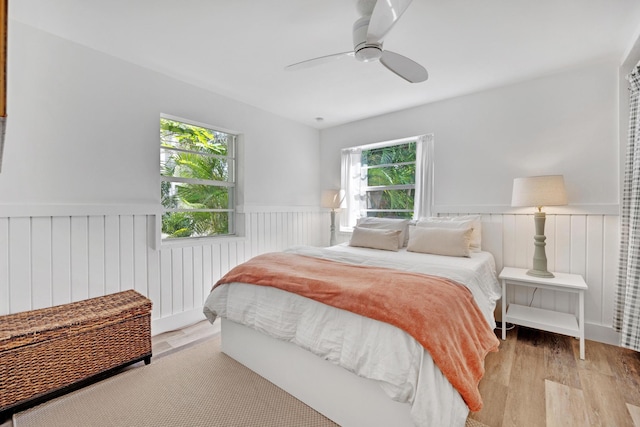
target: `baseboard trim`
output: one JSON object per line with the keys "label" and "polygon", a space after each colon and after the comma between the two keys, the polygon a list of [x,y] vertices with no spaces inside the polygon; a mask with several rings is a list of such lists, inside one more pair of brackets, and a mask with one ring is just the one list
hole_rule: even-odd
{"label": "baseboard trim", "polygon": [[157,319],[153,319],[151,326],[152,336],[154,336],[162,333],[181,329],[206,319],[203,313],[203,307],[199,307],[194,309]]}
{"label": "baseboard trim", "polygon": [[611,345],[620,346],[620,334],[613,329],[612,326],[608,326],[596,324],[585,322],[585,339],[591,340]]}

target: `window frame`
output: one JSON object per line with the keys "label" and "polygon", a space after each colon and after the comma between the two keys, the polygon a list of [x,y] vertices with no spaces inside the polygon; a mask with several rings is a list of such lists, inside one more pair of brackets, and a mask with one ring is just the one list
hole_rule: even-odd
{"label": "window frame", "polygon": [[[184,118],[161,113],[160,118],[206,129],[211,131],[225,134],[229,136],[226,155],[221,155],[180,148],[163,146],[162,138],[159,138],[160,148],[159,161],[160,188],[164,182],[175,183],[183,183],[208,186],[217,188],[224,187],[228,192],[228,208],[198,208],[194,209],[184,208],[167,208],[161,203],[157,222],[158,236],[161,245],[183,244],[205,239],[221,239],[238,237],[237,219],[238,193],[238,146],[241,135],[239,132]],[[203,179],[167,176],[162,174],[163,160],[162,151],[164,150],[217,158],[225,160],[227,164],[228,181],[211,180]],[[163,219],[164,214],[172,212],[188,212],[195,213],[200,212],[221,213],[228,213],[228,234],[218,234],[178,237],[167,237],[162,233]]]}
{"label": "window frame", "polygon": [[[360,189],[365,195],[370,192],[374,192],[392,190],[414,190],[414,205],[413,209],[371,209],[367,207],[359,209],[367,216],[370,213],[382,212],[397,213],[415,212],[415,192],[416,188],[415,179],[415,169],[414,172],[414,184],[408,184],[374,185],[376,186],[366,185]],[[408,145],[412,143],[416,143],[416,148],[415,153],[417,157],[417,139],[410,138],[406,140],[394,141],[360,146],[361,150],[361,158],[367,152],[382,148],[386,148],[396,146]],[[411,162],[404,162],[380,164],[371,166],[361,164],[361,174],[368,176],[368,171],[372,169],[376,169],[408,165],[417,165],[417,159]]]}
{"label": "window frame", "polygon": [[[342,184],[342,189],[345,193],[346,214],[341,215],[340,230],[344,232],[351,232],[358,219],[364,216],[369,212],[389,212],[391,218],[395,212],[410,212],[414,220],[419,215],[430,214],[433,203],[433,134],[425,134],[405,138],[349,147],[341,150],[342,174],[341,178]],[[416,142],[416,158],[414,162],[403,162],[370,166],[359,163],[358,167],[361,181],[365,181],[364,186],[361,182],[358,187],[359,193],[353,191],[349,194],[350,189],[355,191],[353,187],[354,177],[358,175],[349,168],[353,168],[353,161],[348,156],[359,155],[361,159],[364,152],[376,149],[408,144]],[[362,203],[366,203],[366,193],[370,191],[383,190],[408,190],[414,190],[413,201],[413,209],[370,209],[366,206],[362,208]],[[369,186],[366,178],[368,169],[411,164],[415,164],[414,184],[400,184],[376,186]],[[427,178],[427,184],[419,182],[423,176]],[[425,199],[429,206],[426,210],[424,207]],[[354,202],[355,198],[361,202]],[[420,162],[425,162],[424,166]],[[352,173],[351,177],[347,176]]]}

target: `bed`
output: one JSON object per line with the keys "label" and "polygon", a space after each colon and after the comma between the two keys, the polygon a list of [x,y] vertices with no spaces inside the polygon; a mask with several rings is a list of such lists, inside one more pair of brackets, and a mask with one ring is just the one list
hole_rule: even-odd
{"label": "bed", "polygon": [[[361,280],[360,272],[365,271],[381,280],[392,294],[376,294],[366,304],[364,316],[349,307],[330,304],[288,288],[254,283],[240,272],[244,265],[235,268],[215,285],[205,304],[204,313],[211,322],[220,316],[222,324],[222,351],[320,412],[341,426],[431,426],[436,425],[463,426],[470,409],[478,410],[480,404],[477,384],[482,374],[484,356],[498,347],[493,312],[500,293],[493,254],[481,248],[479,218],[456,217],[431,221],[421,220],[414,226],[405,221],[381,220],[361,221],[349,242],[327,248],[293,247],[280,254],[263,254],[245,263],[281,264],[282,268],[273,273],[261,270],[255,275],[286,283],[298,281],[285,270],[301,270],[296,262],[309,263],[323,273],[322,281],[332,276],[334,266],[345,282]],[[423,299],[411,297],[412,293],[396,286],[415,276],[438,279],[437,289],[445,288],[440,282],[451,282],[451,288],[460,295],[442,302],[441,312],[458,305],[469,313],[466,326],[456,326],[458,316],[441,318],[423,328],[412,316],[395,315],[390,300],[419,299],[418,310],[438,311],[435,303],[422,304]],[[463,371],[453,363],[467,347],[474,348],[467,364],[472,365],[471,387],[461,387],[457,373]],[[464,234],[465,255],[456,255],[459,245],[452,245],[453,234],[441,234],[443,229],[461,230],[454,237]],[[475,347],[447,329],[468,330]],[[438,334],[457,340],[451,348],[438,342]],[[434,228],[427,242],[414,236],[423,236],[424,228]],[[353,301],[353,297],[336,297],[332,289],[330,298]],[[469,295],[473,307],[464,305],[465,295]],[[358,270],[348,281],[345,271]],[[403,307],[399,310],[413,313],[414,308]],[[391,282],[381,274],[393,274]],[[328,285],[324,282],[317,286],[324,290]]]}

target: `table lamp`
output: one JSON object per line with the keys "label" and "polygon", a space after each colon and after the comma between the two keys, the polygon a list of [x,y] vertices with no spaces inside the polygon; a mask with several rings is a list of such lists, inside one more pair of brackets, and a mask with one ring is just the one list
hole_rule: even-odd
{"label": "table lamp", "polygon": [[330,246],[334,246],[336,243],[335,216],[336,211],[339,209],[342,201],[340,198],[340,190],[324,190],[322,193],[321,203],[321,207],[331,209],[331,215],[330,238]]}
{"label": "table lamp", "polygon": [[545,242],[546,238],[544,234],[545,214],[542,210],[542,206],[555,206],[567,204],[567,199],[563,176],[561,175],[549,175],[545,176],[538,176],[519,178],[514,179],[512,197],[512,207],[535,207],[539,210],[534,213],[535,233],[534,239],[535,243],[533,262],[533,268],[527,271],[527,275],[551,278],[555,276],[547,270],[547,260],[545,250],[546,243]]}

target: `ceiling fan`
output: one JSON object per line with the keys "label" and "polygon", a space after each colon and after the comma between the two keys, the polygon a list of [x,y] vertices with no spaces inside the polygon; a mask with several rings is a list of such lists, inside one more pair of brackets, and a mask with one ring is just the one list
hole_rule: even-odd
{"label": "ceiling fan", "polygon": [[353,51],[339,53],[320,57],[292,64],[284,68],[291,70],[304,68],[348,57],[354,57],[361,62],[371,62],[378,61],[391,71],[402,78],[411,83],[417,83],[427,80],[428,74],[425,68],[407,57],[388,50],[383,50],[383,39],[402,15],[408,7],[412,0],[357,0],[356,8],[361,16],[353,25],[353,39],[354,47]]}

